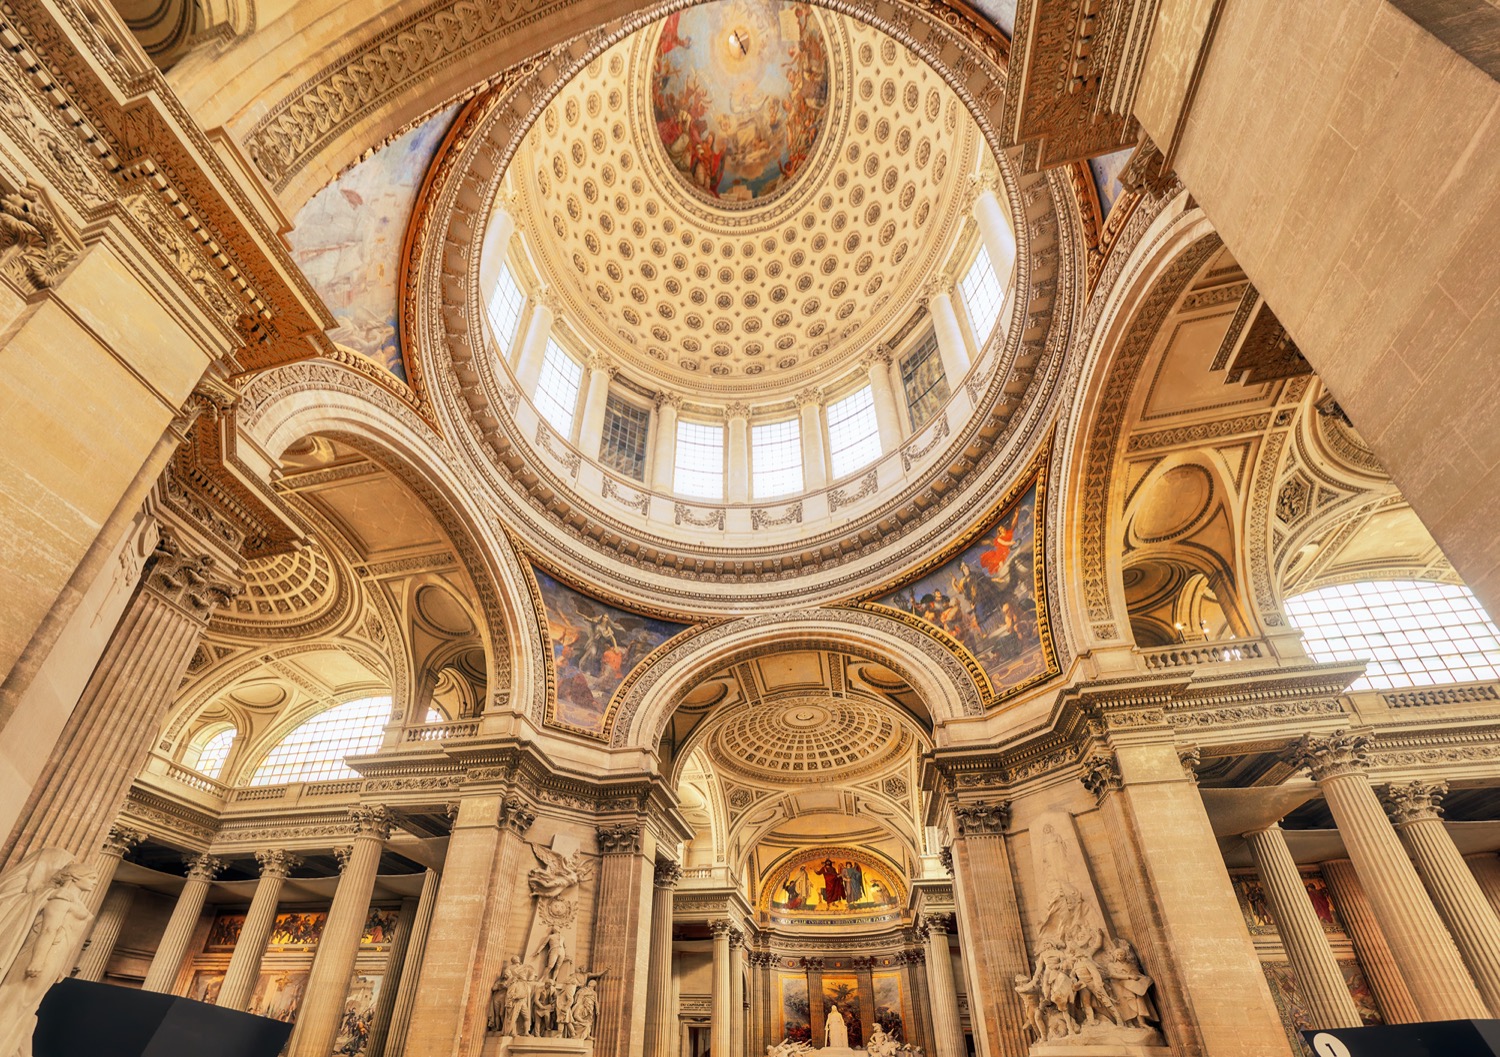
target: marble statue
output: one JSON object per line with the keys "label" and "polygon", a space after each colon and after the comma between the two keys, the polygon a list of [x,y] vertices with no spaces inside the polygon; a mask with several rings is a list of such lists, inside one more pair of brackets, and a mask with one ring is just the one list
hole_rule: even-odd
{"label": "marble statue", "polygon": [[767,1045],[767,1057],[801,1057],[812,1052],[812,1048],[809,1043],[795,1040],[785,1039],[778,1045]]}
{"label": "marble statue", "polygon": [[593,865],[579,850],[565,856],[551,848],[533,844],[532,850],[540,865],[531,869],[528,874],[528,883],[532,897],[557,899],[570,889],[591,877],[593,873]]}
{"label": "marble statue", "polygon": [[825,1048],[840,1050],[848,1049],[848,1036],[847,1027],[843,1016],[836,1005],[830,1005],[825,1017]]}
{"label": "marble statue", "polygon": [[1152,983],[1151,979],[1141,971],[1138,959],[1131,945],[1126,940],[1118,940],[1111,949],[1103,967],[1104,974],[1109,980],[1117,1006],[1117,1016],[1122,1023],[1141,1028],[1150,1028],[1148,1021],[1158,1020],[1157,1014],[1148,996]]}
{"label": "marble statue", "polygon": [[538,974],[535,969],[524,963],[517,957],[513,957],[503,970],[495,985],[494,991],[500,992],[503,1005],[502,1018],[496,1027],[503,1035],[528,1036],[533,1035],[533,993],[537,985]]}
{"label": "marble statue", "polygon": [[896,1057],[901,1047],[900,1042],[892,1036],[886,1033],[882,1025],[877,1022],[874,1026],[865,1047],[869,1057]]}
{"label": "marble statue", "polygon": [[0,920],[12,926],[0,939],[0,1057],[30,1057],[36,1011],[48,989],[68,974],[94,916],[86,899],[97,883],[96,871],[76,861],[69,851],[47,847],[29,854],[0,876]]}
{"label": "marble statue", "polygon": [[561,930],[556,924],[549,924],[547,932],[538,950],[533,953],[543,955],[544,965],[542,971],[548,978],[556,979],[559,967],[570,957],[566,939]]}

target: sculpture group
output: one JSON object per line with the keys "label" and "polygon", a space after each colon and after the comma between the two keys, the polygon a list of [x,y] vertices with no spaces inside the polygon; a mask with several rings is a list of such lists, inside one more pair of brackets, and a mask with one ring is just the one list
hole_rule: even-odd
{"label": "sculpture group", "polygon": [[540,943],[525,957],[513,956],[492,985],[487,1029],[507,1036],[564,1038],[585,1041],[592,1039],[599,1001],[597,982],[605,975],[573,964],[566,931],[576,918],[577,904],[568,894],[580,883],[592,876],[592,864],[579,851],[565,856],[553,849],[532,845],[539,864],[528,873],[528,886],[536,904],[536,917],[546,929]]}
{"label": "sculpture group", "polygon": [[51,986],[66,977],[71,970],[94,916],[87,897],[97,884],[97,871],[76,861],[69,851],[46,847],[22,858],[15,866],[0,875],[0,918],[8,927],[0,938],[0,1057],[30,1057],[38,1007]]}

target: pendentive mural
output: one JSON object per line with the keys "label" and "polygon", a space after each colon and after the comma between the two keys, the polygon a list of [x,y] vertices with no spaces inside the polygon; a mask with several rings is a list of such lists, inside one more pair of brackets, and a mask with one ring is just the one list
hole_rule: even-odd
{"label": "pendentive mural", "polygon": [[763,202],[786,188],[804,166],[823,127],[829,96],[828,46],[809,5],[761,0],[719,0],[667,16],[658,35],[651,81],[651,103],[658,136],[674,170],[691,189],[711,200],[733,203]]}
{"label": "pendentive mural", "polygon": [[910,614],[948,634],[971,652],[989,677],[998,701],[1059,672],[1050,634],[1045,591],[1044,551],[1039,545],[1044,489],[1041,471],[1007,499],[977,540],[927,574],[879,599],[879,603]]}
{"label": "pendentive mural", "polygon": [[612,697],[631,670],[661,645],[686,629],[686,625],[640,616],[587,596],[564,585],[539,570],[533,569],[544,607],[556,674],[556,702],[548,707],[547,722],[560,728],[600,739],[608,738]]}
{"label": "pendentive mural", "polygon": [[763,891],[762,903],[772,925],[869,924],[898,919],[905,900],[905,886],[890,867],[865,853],[845,848],[827,848],[810,851],[781,866]]}
{"label": "pendentive mural", "polygon": [[1101,220],[1107,218],[1124,190],[1119,180],[1119,175],[1128,159],[1134,152],[1133,147],[1109,154],[1089,159],[1088,164],[1090,172],[1099,200]]}

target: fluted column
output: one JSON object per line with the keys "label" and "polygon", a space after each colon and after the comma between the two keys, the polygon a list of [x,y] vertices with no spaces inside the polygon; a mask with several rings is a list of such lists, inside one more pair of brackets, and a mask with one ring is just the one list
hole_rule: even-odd
{"label": "fluted column", "polygon": [[86,947],[78,961],[77,978],[86,981],[97,982],[102,980],[122,928],[132,906],[138,889],[130,885],[119,885],[111,888],[99,909]]}
{"label": "fluted column", "polygon": [[906,1024],[906,1042],[921,1047],[924,1052],[936,1054],[937,1050],[932,1024],[931,999],[927,976],[925,948],[921,946],[904,950],[902,960],[905,971],[905,985],[911,1000],[908,1011],[909,1019]]}
{"label": "fluted column", "polygon": [[818,388],[810,388],[797,394],[796,399],[799,410],[799,431],[803,464],[804,488],[808,491],[815,491],[826,487],[829,481],[825,439],[826,433],[822,418],[823,394]]}
{"label": "fluted column", "polygon": [[577,431],[577,444],[581,451],[592,459],[598,459],[602,440],[610,382],[616,370],[607,357],[601,354],[596,354],[588,360],[588,376],[582,412],[578,417]]}
{"label": "fluted column", "polygon": [[[513,216],[504,202],[497,202],[485,230],[480,262],[481,271],[480,275],[485,303],[492,297],[501,272],[506,268],[508,247],[515,228]],[[512,335],[495,335],[498,340],[510,340]]]}
{"label": "fluted column", "polygon": [[206,853],[186,858],[188,870],[185,882],[149,967],[142,987],[145,991],[172,993],[212,880],[223,869],[225,862]]}
{"label": "fluted column", "polygon": [[770,1014],[773,999],[770,984],[770,968],[775,957],[768,951],[751,951],[748,956],[751,976],[751,987],[749,1007],[749,1039],[746,1052],[752,1057],[765,1053],[767,1047],[779,1043],[780,1039],[771,1039]]}
{"label": "fluted column", "polygon": [[280,893],[284,882],[290,871],[302,863],[301,858],[282,849],[256,852],[256,858],[260,866],[260,877],[223,981],[216,1004],[222,1007],[243,1011],[247,1010],[260,970],[262,959],[275,924]]}
{"label": "fluted column", "polygon": [[1489,1014],[1455,946],[1388,819],[1366,775],[1368,737],[1342,732],[1324,738],[1305,734],[1290,754],[1293,763],[1307,767],[1321,788],[1341,836],[1423,1020],[1485,1018]]}
{"label": "fluted column", "polygon": [[821,1046],[824,1036],[825,1012],[822,982],[822,973],[824,966],[824,959],[815,957],[804,957],[801,963],[806,972],[809,1002],[809,1020],[812,1039],[815,1045]]}
{"label": "fluted column", "polygon": [[968,371],[970,360],[969,351],[952,300],[951,288],[935,288],[930,291],[927,304],[932,318],[939,352],[950,391],[957,393]]}
{"label": "fluted column", "polygon": [[1421,1019],[1353,865],[1348,859],[1327,860],[1319,866],[1332,894],[1340,917],[1351,939],[1358,959],[1381,1011],[1384,1022],[1388,1024],[1414,1023]]}
{"label": "fluted column", "polygon": [[710,1011],[710,1053],[718,1055],[731,1054],[731,984],[730,980],[731,964],[731,936],[737,931],[729,920],[716,920],[709,923],[712,934],[712,985]]}
{"label": "fluted column", "polygon": [[39,847],[59,847],[81,858],[92,855],[104,839],[134,778],[139,774],[208,621],[218,607],[239,590],[220,575],[213,556],[185,553],[169,538],[164,538],[122,617],[51,754],[7,845],[4,859],[10,864]]}
{"label": "fluted column", "polygon": [[[144,835],[134,830],[116,825],[111,827],[91,863],[97,878],[94,887],[83,896],[86,904],[95,917],[93,927],[86,941],[81,944],[73,959],[79,976],[86,971],[97,974],[82,978],[96,981],[101,979],[123,922],[123,918],[109,918],[101,915],[101,908],[106,901],[114,876],[125,854],[144,839]],[[135,896],[132,888],[125,902],[126,908]]]}
{"label": "fluted column", "polygon": [[657,859],[654,870],[654,877],[647,1009],[645,1023],[645,1057],[675,1057],[678,1043],[676,1010],[673,992],[673,937],[674,890],[682,874],[680,865],[671,859]]}
{"label": "fluted column", "polygon": [[1010,857],[1004,834],[1009,818],[1009,803],[978,801],[953,807],[957,835],[952,850],[954,889],[961,945],[969,971],[967,982],[971,1010],[986,1010],[985,1017],[970,1017],[973,1033],[986,1036],[985,1052],[991,1057],[1022,1057],[1027,1048],[1022,1006],[1013,985],[1016,975],[1029,975],[1032,967],[1026,948]]}
{"label": "fluted column", "polygon": [[349,811],[353,827],[352,843],[342,859],[341,874],[307,981],[305,997],[287,1053],[289,1057],[328,1057],[337,1038],[350,981],[367,919],[381,855],[392,826],[390,814],[381,806],[359,806]]}
{"label": "fluted column", "polygon": [[675,461],[675,453],[679,400],[675,394],[660,394],[657,400],[651,487],[659,492],[669,493],[673,490]]}
{"label": "fluted column", "polygon": [[936,1057],[966,1057],[966,1046],[962,1030],[948,939],[948,920],[941,917],[930,917],[923,920],[927,943],[927,976],[931,1002],[930,1009],[936,1046]]}
{"label": "fluted column", "polygon": [[1362,1022],[1317,915],[1308,896],[1303,878],[1290,853],[1278,824],[1244,834],[1273,913],[1278,933],[1293,969],[1311,1028],[1360,1027]]}
{"label": "fluted column", "polygon": [[726,408],[728,428],[727,463],[727,483],[726,500],[732,503],[744,503],[749,499],[750,457],[748,438],[748,423],[749,407],[742,403],[735,403]]}
{"label": "fluted column", "polygon": [[727,1052],[732,1057],[745,1057],[746,1049],[744,971],[744,934],[736,930],[730,934],[729,971],[730,995],[730,1045]]}
{"label": "fluted column", "polygon": [[1415,781],[1387,789],[1387,800],[1391,817],[1426,887],[1437,906],[1492,1015],[1500,1015],[1500,921],[1441,820],[1441,802],[1449,790],[1446,782],[1427,783]]}
{"label": "fluted column", "polygon": [[972,211],[979,228],[982,241],[1001,289],[1006,291],[1014,268],[1016,253],[1014,233],[994,190],[988,186],[982,186],[977,192]]}
{"label": "fluted column", "polygon": [[900,412],[892,382],[892,354],[886,346],[882,345],[865,356],[862,362],[867,372],[880,438],[882,453],[888,453],[896,449],[901,442]]}
{"label": "fluted column", "polygon": [[596,827],[599,861],[592,949],[593,971],[605,973],[600,982],[594,1035],[596,1052],[621,1057],[643,1057],[645,1035],[635,1018],[648,1007],[648,992],[651,910],[655,854],[644,825],[636,820]]}
{"label": "fluted column", "polygon": [[555,317],[554,308],[555,302],[549,291],[544,287],[537,290],[531,298],[531,309],[515,361],[515,374],[519,388],[529,396],[534,394],[539,378],[547,345]]}
{"label": "fluted column", "polygon": [[868,957],[860,957],[852,960],[851,964],[856,973],[857,989],[862,1040],[867,1044],[873,1032],[874,1022],[873,968],[876,960]]}
{"label": "fluted column", "polygon": [[123,826],[115,825],[110,827],[91,864],[96,872],[97,881],[94,889],[86,895],[85,900],[90,909],[97,912],[124,856],[146,838],[143,833]]}
{"label": "fluted column", "polygon": [[[429,868],[424,874],[423,884],[412,913],[405,954],[401,957],[399,982],[395,988],[389,1016],[383,1021],[378,1011],[373,1023],[368,1051],[370,1057],[400,1057],[405,1051],[405,1042],[417,993],[417,989],[439,885],[439,875]],[[403,916],[408,912],[403,902]],[[392,965],[396,964],[393,951]]]}
{"label": "fluted column", "polygon": [[1492,851],[1465,856],[1465,860],[1473,873],[1483,893],[1493,909],[1500,915],[1500,855]]}

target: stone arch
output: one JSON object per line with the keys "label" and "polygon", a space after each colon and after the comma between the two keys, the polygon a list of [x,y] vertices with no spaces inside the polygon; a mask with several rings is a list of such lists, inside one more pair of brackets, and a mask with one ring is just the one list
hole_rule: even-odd
{"label": "stone arch", "polygon": [[[765,813],[795,798],[798,789],[787,789],[778,795],[758,802],[753,808],[727,827],[725,853],[739,845],[738,860],[727,862],[732,868],[741,870],[761,839],[775,831],[789,817],[783,814]],[[861,788],[857,791],[859,797],[887,808],[889,813],[862,812],[856,809],[851,816],[869,821],[890,833],[910,855],[913,863],[921,858],[921,838],[913,826],[902,824],[911,822],[909,810],[877,791]]]}

